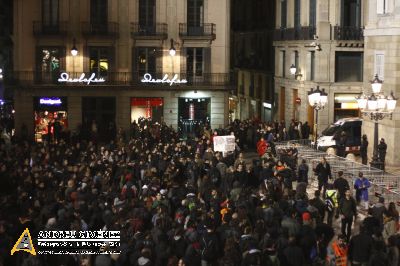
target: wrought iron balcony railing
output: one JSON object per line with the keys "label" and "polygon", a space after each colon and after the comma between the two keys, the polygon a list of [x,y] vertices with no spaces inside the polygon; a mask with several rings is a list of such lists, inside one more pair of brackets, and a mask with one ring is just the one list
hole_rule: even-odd
{"label": "wrought iron balcony railing", "polygon": [[206,39],[210,39],[214,40],[216,37],[216,25],[212,23],[204,23],[197,26],[188,25],[187,23],[180,23],[179,26],[179,34],[181,38],[185,38],[187,39],[191,38],[196,39],[201,39],[205,38]]}
{"label": "wrought iron balcony railing", "polygon": [[118,37],[119,29],[119,24],[115,22],[102,23],[82,22],[82,32],[84,36],[95,36],[114,37]]}
{"label": "wrought iron balcony railing", "polygon": [[65,35],[67,32],[67,22],[59,22],[55,24],[50,25],[45,23],[42,21],[34,21],[33,24],[33,34],[36,36],[40,36],[55,35],[53,36],[61,35]]}
{"label": "wrought iron balcony railing", "polygon": [[165,23],[157,23],[154,25],[141,25],[138,23],[131,23],[131,35],[138,39],[167,39],[168,35],[168,25]]}
{"label": "wrought iron balcony railing", "polygon": [[364,38],[363,32],[363,28],[357,27],[333,26],[333,34],[334,40],[363,40]]}
{"label": "wrought iron balcony railing", "polygon": [[275,41],[296,40],[311,40],[313,39],[316,32],[316,28],[311,26],[305,26],[307,27],[291,28],[287,28],[275,29],[274,34],[274,39]]}

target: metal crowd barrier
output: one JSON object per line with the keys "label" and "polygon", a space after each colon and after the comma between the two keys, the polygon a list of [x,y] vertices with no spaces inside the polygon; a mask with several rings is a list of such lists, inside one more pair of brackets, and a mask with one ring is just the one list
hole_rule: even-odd
{"label": "metal crowd barrier", "polygon": [[354,183],[360,172],[370,181],[371,185],[369,192],[369,199],[371,204],[377,202],[378,196],[384,197],[386,203],[393,202],[400,206],[400,176],[387,173],[379,169],[365,165],[346,158],[344,158],[321,151],[315,150],[311,145],[310,140],[297,140],[293,141],[279,142],[275,143],[278,156],[287,150],[293,148],[297,148],[298,158],[298,163],[299,165],[304,158],[309,166],[309,177],[311,182],[317,182],[317,178],[315,175],[313,170],[324,156],[326,158],[328,163],[330,164],[333,178],[336,179],[338,171],[343,171],[344,177],[348,180],[353,190]]}

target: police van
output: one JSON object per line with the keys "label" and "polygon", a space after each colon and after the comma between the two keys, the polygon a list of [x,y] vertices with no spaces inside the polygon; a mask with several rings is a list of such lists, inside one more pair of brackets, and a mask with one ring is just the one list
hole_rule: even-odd
{"label": "police van", "polygon": [[320,136],[317,140],[317,146],[319,150],[327,151],[328,149],[333,150],[336,155],[337,144],[340,139],[342,132],[344,132],[347,138],[345,146],[346,146],[346,154],[351,153],[358,154],[360,151],[361,142],[362,124],[362,118],[344,118],[339,120],[332,124],[324,130],[322,132]]}

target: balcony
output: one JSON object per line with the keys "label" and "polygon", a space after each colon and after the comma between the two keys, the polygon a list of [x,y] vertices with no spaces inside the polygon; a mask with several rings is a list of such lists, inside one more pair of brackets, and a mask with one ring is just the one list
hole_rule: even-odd
{"label": "balcony", "polygon": [[333,34],[334,40],[362,40],[364,39],[363,32],[363,28],[357,27],[334,26],[333,29]]}
{"label": "balcony", "polygon": [[180,23],[179,26],[179,34],[180,38],[184,39],[199,40],[215,40],[216,36],[216,25],[212,23],[205,23],[198,26],[191,26],[185,23]]}
{"label": "balcony", "polygon": [[48,25],[43,23],[43,21],[34,21],[33,24],[33,35],[36,36],[53,36],[66,35],[67,33],[67,22],[59,22],[58,24],[52,25]]}
{"label": "balcony", "polygon": [[155,40],[164,40],[168,38],[168,25],[165,23],[156,23],[155,25],[147,26],[143,26],[138,23],[131,23],[131,32],[132,36],[136,39],[151,40],[157,39]]}
{"label": "balcony", "polygon": [[114,38],[118,38],[119,34],[119,24],[115,22],[102,23],[100,24],[88,22],[83,22],[81,26],[82,26],[82,32],[85,37],[90,37],[88,36],[95,37],[103,37]]}
{"label": "balcony", "polygon": [[274,41],[282,41],[301,40],[311,40],[313,39],[316,32],[316,27],[307,26],[306,27],[294,28],[287,28],[275,29],[274,34]]}
{"label": "balcony", "polygon": [[95,75],[91,82],[88,83],[88,80],[93,74],[89,72],[84,73],[80,72],[74,73],[68,71],[68,80],[79,80],[83,74],[86,80],[69,82],[60,81],[61,76],[61,72],[52,72],[54,73],[31,71],[15,71],[8,74],[9,83],[26,86],[37,85],[44,85],[73,86],[112,85],[129,86],[134,85],[160,87],[166,88],[171,87],[206,86],[233,86],[234,78],[233,74],[229,73],[203,73],[203,76],[197,76],[189,75],[186,73],[176,73],[179,80],[186,80],[186,83],[180,82],[182,83],[175,82],[170,87],[170,83],[160,81],[167,75],[167,79],[173,79],[175,74],[159,73],[154,74],[151,78],[154,82],[143,82],[144,78],[144,75],[137,72],[107,72],[101,75]]}

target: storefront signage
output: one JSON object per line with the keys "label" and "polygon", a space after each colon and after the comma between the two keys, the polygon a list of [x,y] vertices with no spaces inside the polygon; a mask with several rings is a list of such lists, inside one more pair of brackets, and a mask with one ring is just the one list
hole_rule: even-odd
{"label": "storefront signage", "polygon": [[60,74],[60,79],[59,77],[58,82],[73,83],[87,83],[88,86],[91,83],[104,83],[105,81],[105,79],[100,77],[101,78],[96,78],[94,73],[93,72],[89,78],[85,77],[85,73],[82,73],[79,78],[70,78],[68,73],[64,73],[66,72]]}
{"label": "storefront signage", "polygon": [[61,99],[59,98],[40,98],[39,101],[40,104],[43,105],[61,105],[62,103]]}
{"label": "storefront signage", "polygon": [[140,81],[143,83],[160,83],[164,84],[165,83],[169,84],[171,86],[174,84],[183,84],[187,83],[187,80],[185,79],[178,79],[178,75],[176,73],[171,80],[168,75],[166,73],[162,79],[156,79],[152,78],[152,75],[148,73],[146,73],[145,75],[144,73],[143,79]]}

